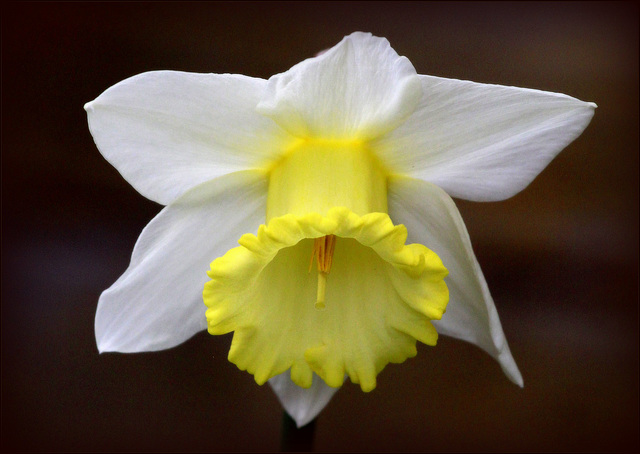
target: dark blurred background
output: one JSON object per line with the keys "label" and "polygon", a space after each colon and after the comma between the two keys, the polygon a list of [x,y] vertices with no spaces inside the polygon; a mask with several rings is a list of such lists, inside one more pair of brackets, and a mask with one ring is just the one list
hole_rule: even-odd
{"label": "dark blurred background", "polygon": [[474,203],[457,201],[499,311],[510,346],[526,382],[523,390],[510,383],[490,356],[463,342],[442,337],[437,348],[420,347],[418,357],[385,369],[374,392],[365,394],[349,383],[338,392],[317,421],[316,450],[339,451],[626,451],[638,446],[638,9],[633,3],[423,3],[419,2],[163,3],[2,3],[2,446],[16,451],[278,451],[282,409],[268,385],[261,387],[225,359],[231,336],[212,337],[204,332],[170,351],[129,355],[96,353],[93,324],[98,297],[126,268],[138,233],[162,208],[138,195],[99,154],[89,133],[83,106],[110,86],[140,72],[163,69],[240,74],[267,78],[338,42],[345,35],[360,29],[388,38],[397,52],[410,58],[418,73],[559,92],[599,104],[591,125],[525,191],[502,203]]}

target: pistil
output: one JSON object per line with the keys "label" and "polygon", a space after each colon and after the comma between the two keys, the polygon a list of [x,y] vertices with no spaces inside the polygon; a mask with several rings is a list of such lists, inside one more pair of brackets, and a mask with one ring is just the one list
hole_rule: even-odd
{"label": "pistil", "polygon": [[326,236],[315,239],[309,268],[309,273],[311,270],[314,257],[316,258],[316,262],[318,274],[317,299],[314,307],[319,310],[323,310],[325,307],[326,281],[331,269],[336,242],[336,235],[326,235]]}

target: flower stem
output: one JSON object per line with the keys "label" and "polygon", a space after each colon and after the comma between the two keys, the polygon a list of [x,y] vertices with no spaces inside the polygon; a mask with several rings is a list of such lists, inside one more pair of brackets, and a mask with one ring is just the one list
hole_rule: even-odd
{"label": "flower stem", "polygon": [[313,441],[315,430],[315,419],[306,425],[300,428],[297,428],[295,421],[284,411],[283,414],[282,427],[281,450],[283,452],[309,452],[313,451]]}

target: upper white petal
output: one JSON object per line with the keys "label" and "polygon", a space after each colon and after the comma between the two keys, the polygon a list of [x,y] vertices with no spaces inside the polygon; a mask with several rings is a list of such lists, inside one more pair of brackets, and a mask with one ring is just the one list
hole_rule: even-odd
{"label": "upper white petal", "polygon": [[473,252],[468,234],[462,219],[452,199],[441,189],[430,183],[414,179],[401,177],[389,179],[389,213],[394,223],[402,223],[408,228],[408,241],[422,244],[436,252],[450,273],[445,280],[449,288],[450,298],[446,311],[441,320],[432,322],[439,333],[461,339],[472,343],[483,349],[499,362],[506,375],[516,384],[523,386],[522,377],[512,356],[502,329],[496,308],[477,260]]}
{"label": "upper white petal", "polygon": [[562,94],[512,87],[484,84],[420,75],[423,92],[421,103],[411,117],[399,127],[380,139],[375,145],[380,157],[393,169],[400,173],[434,183],[447,191],[451,196],[478,201],[490,201],[508,198],[525,188],[561,150],[581,134],[591,120],[596,106]]}
{"label": "upper white petal", "polygon": [[272,120],[255,112],[255,108],[267,84],[266,80],[237,75],[201,74],[170,71],[153,71],[134,76],[115,85],[86,105],[90,130],[100,152],[141,195],[162,204],[168,204],[187,190],[203,182],[231,172],[259,167],[276,158],[285,148],[289,138]]}
{"label": "upper white petal", "polygon": [[259,111],[270,116],[290,133],[299,137],[348,138],[372,138],[391,130],[407,118],[415,108],[421,97],[421,86],[415,70],[407,58],[398,56],[386,39],[374,37],[370,34],[357,32],[345,37],[341,42],[318,57],[308,59],[296,65],[287,72],[270,77],[266,94],[258,107]]}
{"label": "upper white petal", "polygon": [[144,229],[135,246],[129,268],[111,287],[103,292],[99,300],[95,323],[96,338],[99,351],[139,352],[165,349],[178,345],[206,327],[205,307],[202,295],[211,261],[237,245],[238,240],[243,233],[255,233],[258,227],[265,219],[267,185],[265,173],[253,170],[233,173],[195,187],[161,211]]}
{"label": "upper white petal", "polygon": [[311,388],[306,389],[302,388],[291,381],[289,370],[270,379],[269,383],[274,391],[285,410],[296,422],[298,429],[312,421],[325,407],[339,388],[329,387],[324,381],[314,374]]}

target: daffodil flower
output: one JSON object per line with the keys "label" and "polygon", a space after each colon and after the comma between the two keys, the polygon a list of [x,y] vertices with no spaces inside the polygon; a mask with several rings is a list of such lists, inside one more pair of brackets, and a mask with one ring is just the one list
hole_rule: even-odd
{"label": "daffodil flower", "polygon": [[583,131],[593,116],[595,105],[561,94],[418,75],[408,59],[399,56],[385,39],[355,32],[327,51],[267,80],[237,75],[155,71],[138,75],[115,85],[86,106],[90,129],[99,150],[143,196],[166,206],[144,229],[133,251],[130,267],[99,299],[95,327],[99,351],[139,352],[172,348],[207,327],[211,334],[234,333],[228,360],[252,374],[259,384],[269,381],[287,411],[301,426],[315,417],[347,377],[367,392],[376,386],[376,377],[388,362],[399,363],[416,354],[416,340],[434,346],[439,333],[474,343],[497,360],[508,378],[520,386],[524,382],[508,347],[497,313],[462,220],[451,196],[477,201],[503,200],[524,189],[551,160]]}

